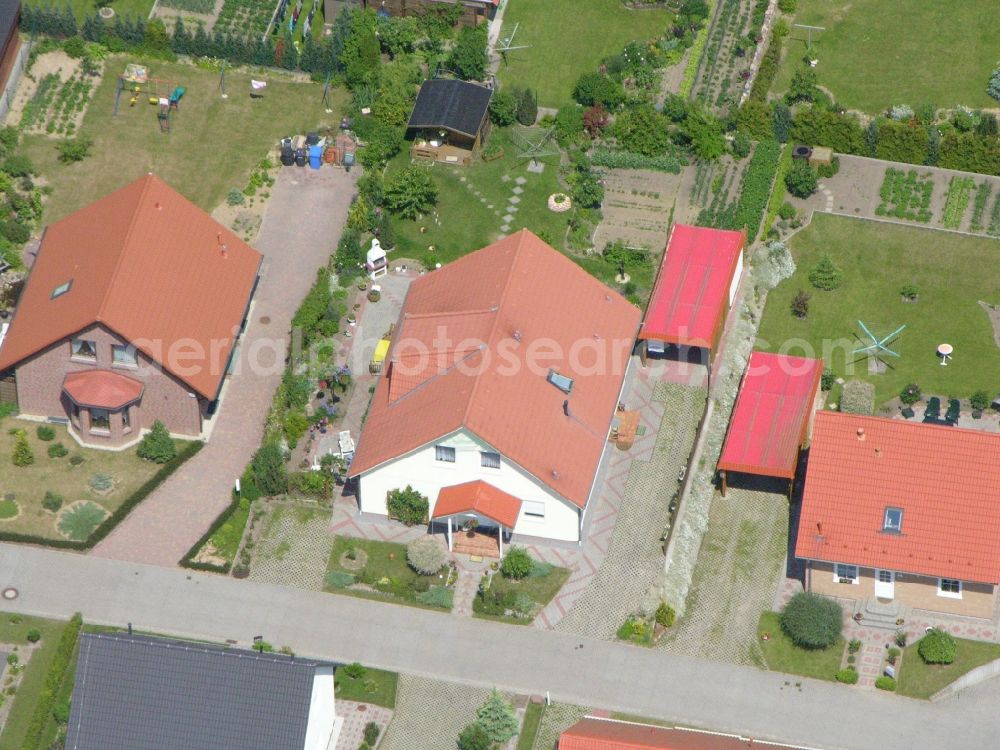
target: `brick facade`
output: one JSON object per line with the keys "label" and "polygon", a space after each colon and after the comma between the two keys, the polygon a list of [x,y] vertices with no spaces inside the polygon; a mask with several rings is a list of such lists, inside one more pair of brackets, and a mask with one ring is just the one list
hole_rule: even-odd
{"label": "brick facade", "polygon": [[[906,573],[897,573],[894,585],[894,599],[912,608],[993,620],[996,587],[989,584],[962,582],[961,598],[954,598],[938,595],[938,579]],[[808,589],[817,593],[840,598],[866,600],[875,597],[875,569],[860,567],[857,584],[834,581],[834,564],[812,560],[808,565],[806,585]]]}
{"label": "brick facade", "polygon": [[[111,346],[127,344],[124,339],[100,324],[96,324],[73,337],[95,342],[97,359],[88,361],[71,355],[71,339],[67,338],[22,361],[15,367],[19,410],[24,415],[37,417],[69,419],[77,435],[86,443],[115,447],[134,441],[142,431],[150,428],[155,420],[160,420],[174,434],[196,437],[202,433],[202,421],[210,404],[139,351],[137,366],[114,364]],[[61,388],[66,374],[96,368],[112,370],[140,381],[145,385],[140,400],[129,407],[129,427],[124,425],[121,413],[111,413],[108,431],[91,431],[89,410],[81,408],[78,415],[73,403]]]}

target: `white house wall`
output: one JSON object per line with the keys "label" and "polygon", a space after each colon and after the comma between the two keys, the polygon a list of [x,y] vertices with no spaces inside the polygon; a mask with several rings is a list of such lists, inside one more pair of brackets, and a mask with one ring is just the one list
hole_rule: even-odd
{"label": "white house wall", "polygon": [[733,277],[730,284],[728,296],[729,306],[731,308],[735,298],[742,275],[744,265],[743,252],[740,251],[737,258],[737,262]]}
{"label": "white house wall", "polygon": [[[387,516],[386,496],[389,491],[409,485],[428,497],[432,516],[439,490],[445,487],[478,480],[483,480],[522,500],[522,508],[515,529],[515,533],[566,541],[579,541],[580,509],[554,493],[536,479],[501,455],[500,469],[481,467],[480,452],[493,450],[469,432],[464,430],[437,443],[424,447],[363,474],[359,477],[359,493],[362,512]],[[435,444],[455,448],[456,460],[453,464],[436,460]],[[545,503],[545,518],[525,514],[529,502]]]}

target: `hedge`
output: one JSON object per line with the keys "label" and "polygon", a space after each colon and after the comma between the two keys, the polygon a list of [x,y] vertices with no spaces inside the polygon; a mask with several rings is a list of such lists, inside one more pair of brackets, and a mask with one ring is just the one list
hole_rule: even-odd
{"label": "hedge", "polygon": [[777,168],[781,147],[777,140],[769,139],[760,142],[757,146],[742,181],[739,199],[734,218],[735,229],[746,228],[748,245],[756,239],[766,205],[769,199]]}
{"label": "hedge", "polygon": [[42,743],[42,737],[72,658],[82,624],[82,617],[80,613],[75,613],[63,631],[46,675],[44,685],[39,694],[22,746],[26,750],[39,750]]}
{"label": "hedge", "polygon": [[180,560],[179,565],[188,569],[225,574],[230,573],[233,561],[228,561],[222,565],[212,563],[196,562],[194,560],[200,550],[208,541],[239,507],[240,495],[233,490],[231,502],[216,518],[207,530]]}
{"label": "hedge", "polygon": [[784,178],[792,164],[793,147],[789,145],[787,147],[783,146],[771,194],[768,203],[766,216],[761,234],[766,237],[784,201],[786,191]]}
{"label": "hedge", "polygon": [[651,157],[624,150],[599,147],[594,149],[590,156],[591,163],[595,165],[615,169],[647,169],[679,174],[682,166],[685,162],[673,155]]}
{"label": "hedge", "polygon": [[129,512],[156,489],[185,462],[196,454],[205,445],[200,440],[190,443],[178,452],[174,460],[164,465],[143,484],[112,513],[108,516],[87,540],[81,541],[48,538],[32,534],[0,531],[0,541],[33,544],[55,548],[82,551],[89,550],[109,535],[114,528],[127,516]]}

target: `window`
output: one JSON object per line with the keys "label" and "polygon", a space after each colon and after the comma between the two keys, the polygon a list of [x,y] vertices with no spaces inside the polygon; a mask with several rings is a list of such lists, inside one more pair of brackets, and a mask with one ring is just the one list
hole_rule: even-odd
{"label": "window", "polygon": [[894,576],[892,571],[888,570],[878,570],[878,581],[881,583],[894,583]]}
{"label": "window", "polygon": [[435,455],[437,461],[451,463],[455,463],[456,457],[455,449],[453,447],[441,446],[435,446],[436,456]]}
{"label": "window", "polygon": [[942,597],[955,598],[959,599],[962,598],[962,585],[961,580],[941,578],[939,580],[938,595]]}
{"label": "window", "polygon": [[108,410],[102,409],[91,409],[91,430],[104,431],[110,431],[110,415]]}
{"label": "window", "polygon": [[901,528],[903,513],[902,508],[890,507],[885,508],[883,531],[895,533],[901,533]]}
{"label": "window", "polygon": [[72,283],[72,279],[63,283],[54,288],[51,294],[51,299],[55,299],[61,296],[69,291],[71,287]]}
{"label": "window", "polygon": [[543,502],[533,501],[523,501],[523,506],[525,515],[530,517],[543,518],[545,517],[545,505]]}
{"label": "window", "polygon": [[130,419],[130,408],[124,408],[121,413],[121,419],[122,423],[123,431],[127,432],[131,430]]}
{"label": "window", "polygon": [[72,340],[71,349],[73,357],[92,360],[96,360],[96,345],[94,341],[86,340],[77,338]]}
{"label": "window", "polygon": [[500,454],[493,452],[485,452],[481,452],[481,466],[486,468],[499,469],[500,467]]}
{"label": "window", "polygon": [[547,378],[548,382],[552,384],[565,394],[569,394],[572,389],[573,383],[572,379],[553,370],[550,370]]}
{"label": "window", "polygon": [[858,584],[859,582],[858,568],[856,565],[842,564],[835,564],[834,579],[835,582]]}
{"label": "window", "polygon": [[135,348],[130,345],[112,345],[113,360],[114,364],[118,365],[133,366],[137,365],[137,356]]}

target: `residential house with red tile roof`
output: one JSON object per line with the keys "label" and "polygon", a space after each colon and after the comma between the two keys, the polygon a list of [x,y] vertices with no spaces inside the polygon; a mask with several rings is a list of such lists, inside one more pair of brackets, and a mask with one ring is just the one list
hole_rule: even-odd
{"label": "residential house with red tile roof", "polygon": [[558,741],[557,750],[792,750],[809,750],[805,748],[739,736],[678,727],[671,728],[591,716],[582,719],[561,734]]}
{"label": "residential house with red tile roof", "polygon": [[410,485],[429,498],[431,519],[452,530],[474,519],[479,528],[577,542],[619,402],[640,318],[640,310],[526,229],[415,280],[409,289],[349,472],[359,478],[361,512],[387,516],[387,492]]}
{"label": "residential house with red tile roof", "polygon": [[46,228],[10,326],[0,346],[0,372],[14,372],[19,410],[25,416],[68,423],[71,433],[83,444],[117,449],[135,442],[158,419],[176,436],[199,437],[214,414],[258,278],[262,255],[151,173]]}
{"label": "residential house with red tile roof", "polygon": [[875,599],[911,608],[993,619],[997,603],[996,591],[1000,575],[1000,433],[825,411],[816,414],[795,548],[796,556],[806,562],[805,585],[809,590],[862,603]]}

